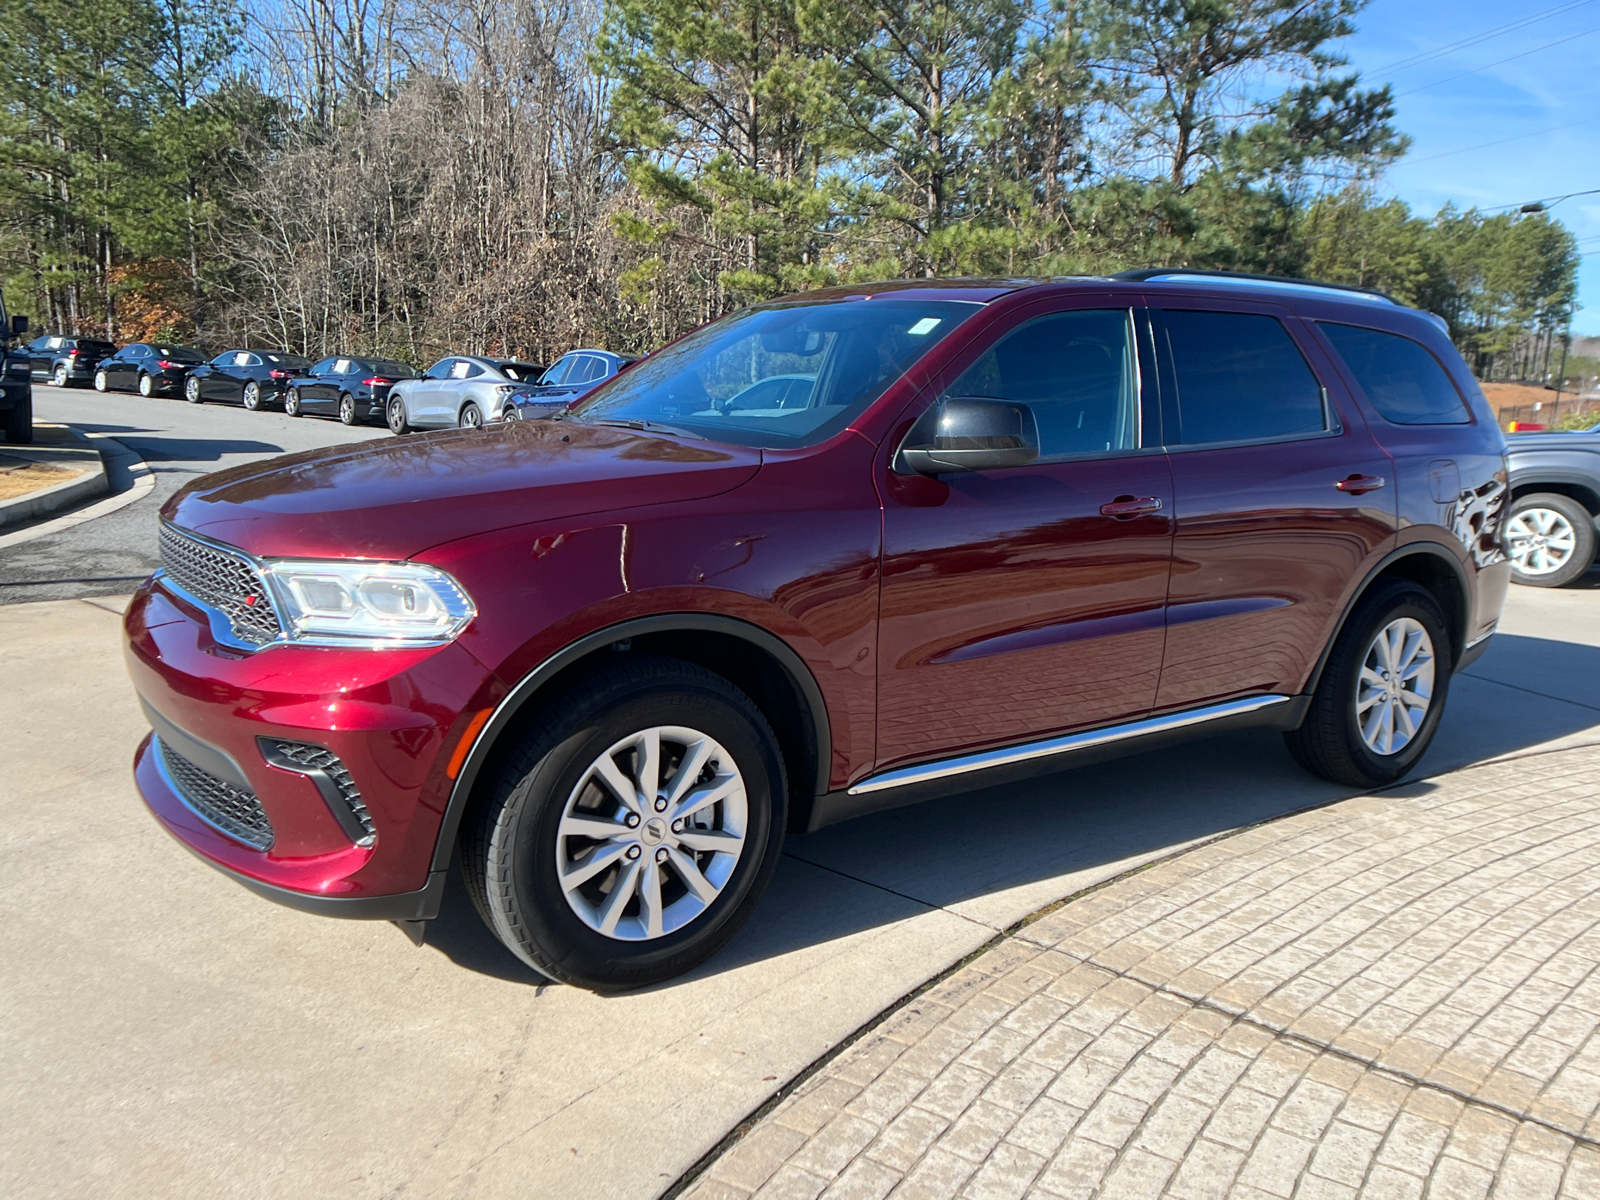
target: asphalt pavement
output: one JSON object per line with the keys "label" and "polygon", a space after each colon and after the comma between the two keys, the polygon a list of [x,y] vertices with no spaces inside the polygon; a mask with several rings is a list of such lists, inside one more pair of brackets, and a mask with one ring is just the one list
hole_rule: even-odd
{"label": "asphalt pavement", "polygon": [[159,510],[164,501],[190,480],[222,468],[282,453],[392,436],[383,427],[348,428],[333,420],[315,417],[293,419],[276,410],[249,412],[238,406],[211,403],[195,406],[176,398],[154,398],[34,384],[35,420],[67,423],[114,440],[102,443],[111,495],[125,493],[135,485],[134,467],[141,460],[150,467],[156,485],[148,495],[118,510],[89,521],[16,544],[0,546],[0,604],[127,593],[158,566],[157,535]]}

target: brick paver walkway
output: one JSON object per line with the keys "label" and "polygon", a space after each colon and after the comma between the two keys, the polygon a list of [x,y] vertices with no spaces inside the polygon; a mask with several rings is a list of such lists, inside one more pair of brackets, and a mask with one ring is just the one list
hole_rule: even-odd
{"label": "brick paver walkway", "polygon": [[712,1164],[686,1195],[701,1200],[732,1198],[1113,1197],[1555,1197],[1600,1200],[1600,747],[1588,747],[1475,767],[1393,794],[1360,798],[1243,832],[1134,875],[1053,911],[928,991],[807,1081]]}

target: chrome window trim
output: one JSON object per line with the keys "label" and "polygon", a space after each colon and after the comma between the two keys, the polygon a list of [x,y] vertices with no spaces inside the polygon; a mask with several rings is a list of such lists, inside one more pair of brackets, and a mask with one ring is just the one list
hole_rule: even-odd
{"label": "chrome window trim", "polygon": [[1043,758],[1147,735],[1175,730],[1290,702],[1292,696],[1269,694],[1236,700],[1060,737],[901,768],[870,777],[848,788],[848,795],[860,795]]}

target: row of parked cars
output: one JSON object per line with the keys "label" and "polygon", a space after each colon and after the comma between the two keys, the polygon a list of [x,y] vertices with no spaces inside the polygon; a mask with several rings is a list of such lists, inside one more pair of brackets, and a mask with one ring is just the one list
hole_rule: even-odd
{"label": "row of parked cars", "polygon": [[210,358],[190,347],[141,341],[120,348],[104,340],[45,334],[27,346],[34,380],[65,386],[91,384],[98,391],[135,391],[144,396],[178,395],[192,403],[219,402],[240,404],[247,409],[280,408],[291,416],[316,415],[335,417],[345,424],[384,423],[397,435],[420,429],[471,427],[554,412],[625,369],[635,358],[594,349],[573,350],[549,366],[518,360],[466,355],[445,356],[423,372],[394,359],[335,354],[318,361],[280,349],[234,348]]}

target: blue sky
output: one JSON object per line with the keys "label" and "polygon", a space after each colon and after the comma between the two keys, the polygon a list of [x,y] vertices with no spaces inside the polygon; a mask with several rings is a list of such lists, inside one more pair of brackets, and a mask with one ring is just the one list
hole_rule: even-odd
{"label": "blue sky", "polygon": [[[1390,82],[1397,95],[1397,127],[1413,139],[1410,151],[1380,182],[1380,190],[1404,199],[1421,215],[1431,215],[1446,202],[1486,210],[1600,187],[1600,0],[1376,0],[1356,18],[1358,32],[1342,44],[1343,52],[1369,85]],[[1590,252],[1580,267],[1580,305],[1573,327],[1575,335],[1600,335],[1600,194],[1570,198],[1551,210],[1580,240],[1579,251]],[[1547,17],[1406,67],[1407,61],[1550,10],[1559,9]]]}

